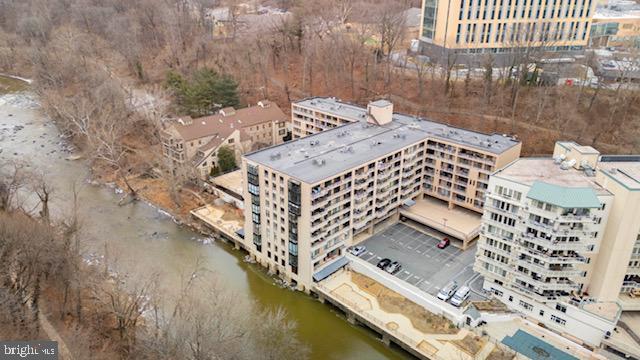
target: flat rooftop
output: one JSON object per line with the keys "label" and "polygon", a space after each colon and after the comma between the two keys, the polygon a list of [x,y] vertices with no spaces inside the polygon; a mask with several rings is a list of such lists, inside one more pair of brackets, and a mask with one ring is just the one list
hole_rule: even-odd
{"label": "flat rooftop", "polygon": [[332,109],[330,104],[334,104],[336,111],[342,111],[339,115],[357,121],[342,126],[245,155],[247,159],[286,174],[301,181],[312,184],[333,176],[428,138],[437,138],[473,148],[499,154],[520,143],[510,137],[497,134],[489,135],[456,128],[406,115],[394,114],[392,122],[379,126],[365,122],[366,109],[353,105],[340,103],[335,100],[321,100],[306,99],[297,104],[305,105],[307,103],[324,104],[318,110]]}
{"label": "flat rooftop", "polygon": [[225,189],[227,189],[243,197],[243,185],[242,174],[241,170],[236,170],[223,175],[218,176],[213,179],[213,183]]}
{"label": "flat rooftop", "polygon": [[560,164],[556,164],[552,158],[520,158],[504,168],[496,172],[493,176],[520,183],[531,187],[536,182],[540,182],[570,188],[589,188],[593,190],[596,195],[611,195],[609,192],[598,184],[595,176],[589,176],[583,171],[572,168],[564,170],[560,167]]}
{"label": "flat rooftop", "polygon": [[598,165],[599,169],[613,179],[630,189],[640,189],[640,156],[626,156],[622,155],[620,156],[602,156]]}
{"label": "flat rooftop", "polygon": [[[520,143],[518,140],[513,140],[510,136],[506,136],[499,134],[488,134],[452,126],[432,120],[404,114],[393,113],[393,121],[400,121],[404,124],[416,123],[418,129],[428,134],[432,137],[470,147],[483,151],[499,154]],[[294,104],[308,108],[313,109],[355,121],[365,121],[367,111],[366,107],[340,101],[335,98],[315,97],[301,100],[294,103]],[[378,100],[370,104],[383,107],[391,103],[387,100]]]}
{"label": "flat rooftop", "polygon": [[402,214],[412,219],[446,234],[453,236],[463,241],[468,241],[478,236],[481,226],[481,215],[470,210],[459,207],[449,208],[448,204],[438,199],[426,198],[422,199],[417,199],[415,204],[409,207],[405,207],[401,211]]}

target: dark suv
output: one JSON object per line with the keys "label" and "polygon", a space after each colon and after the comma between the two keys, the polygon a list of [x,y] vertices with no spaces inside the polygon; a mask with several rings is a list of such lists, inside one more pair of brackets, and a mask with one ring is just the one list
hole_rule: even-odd
{"label": "dark suv", "polygon": [[378,262],[377,267],[381,269],[385,269],[391,262],[391,260],[387,258],[384,258]]}

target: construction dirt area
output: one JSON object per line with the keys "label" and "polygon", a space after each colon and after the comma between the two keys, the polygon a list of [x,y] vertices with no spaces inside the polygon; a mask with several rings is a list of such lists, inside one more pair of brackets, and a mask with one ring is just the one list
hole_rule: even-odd
{"label": "construction dirt area", "polygon": [[516,356],[513,352],[500,344],[489,341],[488,337],[475,331],[465,328],[459,328],[444,316],[430,312],[423,307],[365,275],[352,271],[341,271],[320,284],[318,290],[336,300],[365,319],[383,328],[428,358],[441,360],[448,359],[470,360],[475,359],[511,360]]}
{"label": "construction dirt area", "polygon": [[407,299],[401,295],[389,289],[372,279],[356,272],[351,272],[351,280],[362,290],[375,297],[383,310],[392,313],[398,313],[403,315],[410,319],[414,327],[424,333],[454,334],[459,331],[454,324],[442,316],[434,314],[428,311],[423,307]]}

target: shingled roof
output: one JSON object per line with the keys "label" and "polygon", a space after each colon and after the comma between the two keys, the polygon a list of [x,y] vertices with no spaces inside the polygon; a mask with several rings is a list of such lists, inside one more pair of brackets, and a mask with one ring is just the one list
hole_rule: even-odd
{"label": "shingled roof", "polygon": [[171,125],[185,142],[208,136],[217,135],[222,138],[228,137],[234,130],[248,127],[267,122],[280,122],[287,121],[287,117],[276,104],[268,101],[261,101],[257,105],[240,109],[226,108],[217,114],[194,119],[187,117],[176,119]]}

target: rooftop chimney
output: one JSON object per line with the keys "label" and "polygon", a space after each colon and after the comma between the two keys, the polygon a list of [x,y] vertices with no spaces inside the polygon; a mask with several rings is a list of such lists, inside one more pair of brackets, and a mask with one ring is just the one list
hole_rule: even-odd
{"label": "rooftop chimney", "polygon": [[221,115],[225,117],[229,116],[234,115],[236,111],[235,110],[233,107],[228,107],[221,109],[219,112]]}
{"label": "rooftop chimney", "polygon": [[393,104],[387,100],[382,99],[372,102],[370,102],[367,107],[367,122],[377,125],[384,125],[389,123],[392,121],[393,111]]}

